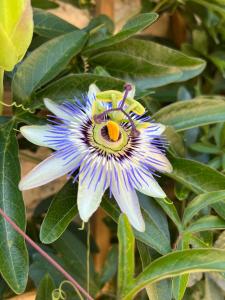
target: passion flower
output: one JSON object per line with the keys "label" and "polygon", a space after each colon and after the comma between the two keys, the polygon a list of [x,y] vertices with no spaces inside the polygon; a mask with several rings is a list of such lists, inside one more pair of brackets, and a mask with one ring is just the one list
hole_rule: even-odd
{"label": "passion flower", "polygon": [[145,225],[140,208],[136,190],[153,197],[164,198],[165,194],[154,178],[157,172],[171,172],[172,168],[165,155],[166,140],[161,136],[166,126],[153,122],[146,114],[145,109],[138,101],[134,100],[134,88],[127,83],[124,93],[112,90],[102,92],[94,85],[90,86],[88,94],[82,101],[75,99],[73,103],[67,102],[59,105],[48,99],[44,100],[46,107],[55,115],[50,117],[50,124],[42,126],[22,126],[21,132],[28,140],[37,145],[49,147],[55,150],[51,156],[47,158],[22,179],[19,185],[20,190],[25,190],[41,186],[63,175],[67,174],[74,177],[73,181],[79,180],[77,200],[78,209],[81,219],[86,223],[99,206],[103,195],[107,189],[117,202],[122,212],[126,214],[133,227],[139,231],[145,231]]}

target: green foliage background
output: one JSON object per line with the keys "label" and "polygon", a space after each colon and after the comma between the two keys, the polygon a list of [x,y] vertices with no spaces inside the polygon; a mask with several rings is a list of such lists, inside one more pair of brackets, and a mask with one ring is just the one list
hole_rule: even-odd
{"label": "green foliage background", "polygon": [[[225,100],[224,96],[225,88],[225,0],[185,0],[158,1],[142,0],[142,13],[129,20],[117,34],[113,34],[114,24],[105,16],[96,16],[81,30],[44,10],[55,7],[54,2],[33,0],[35,25],[33,41],[24,60],[5,78],[11,85],[13,100],[31,111],[15,107],[11,117],[0,116],[0,205],[12,219],[24,229],[26,223],[22,194],[18,191],[19,171],[18,144],[22,149],[32,147],[14,129],[24,124],[44,124],[46,121],[42,98],[48,97],[58,103],[78,97],[87,92],[89,84],[94,83],[102,90],[111,89],[122,90],[126,81],[136,84],[137,97],[147,108],[154,119],[168,126],[165,134],[170,144],[168,155],[174,169],[172,174],[162,176],[160,181],[169,196],[166,201],[138,194],[146,224],[146,231],[142,233],[132,230],[125,215],[121,215],[116,203],[105,196],[101,205],[108,215],[105,221],[111,232],[112,240],[106,263],[101,273],[96,273],[92,255],[98,251],[95,241],[91,238],[90,277],[90,294],[97,299],[135,299],[165,300],[224,299],[225,291],[225,194]],[[79,230],[75,197],[77,187],[69,181],[55,196],[42,202],[37,208],[27,228],[29,235],[67,270],[85,288],[87,279],[86,247],[87,233]],[[49,300],[53,288],[58,287],[63,278],[35,252],[25,246],[24,241],[1,218],[0,223],[0,295],[1,299],[34,287],[38,288],[37,300]],[[167,39],[138,35],[141,31],[150,26],[162,13],[169,13],[176,26],[184,24],[185,34],[180,42],[175,35]],[[71,288],[65,288],[69,299],[80,299]],[[80,1],[66,1],[78,6]],[[93,8],[92,4],[87,1],[85,7]],[[183,20],[177,23],[173,20]]]}

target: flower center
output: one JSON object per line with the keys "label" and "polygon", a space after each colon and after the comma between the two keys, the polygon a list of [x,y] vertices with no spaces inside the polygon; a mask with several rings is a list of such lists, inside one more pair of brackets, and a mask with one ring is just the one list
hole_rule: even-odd
{"label": "flower center", "polygon": [[113,153],[121,150],[128,144],[129,138],[129,133],[121,126],[115,122],[110,120],[110,121],[103,122],[100,124],[95,124],[94,128],[93,129],[93,138],[95,142],[96,143],[97,143],[99,148],[108,152]]}

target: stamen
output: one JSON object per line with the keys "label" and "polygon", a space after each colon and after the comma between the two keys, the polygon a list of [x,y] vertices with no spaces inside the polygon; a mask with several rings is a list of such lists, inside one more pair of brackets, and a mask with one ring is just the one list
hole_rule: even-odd
{"label": "stamen", "polygon": [[107,122],[107,126],[108,134],[110,139],[115,142],[118,141],[120,133],[120,129],[119,125],[115,122],[110,120],[110,121]]}

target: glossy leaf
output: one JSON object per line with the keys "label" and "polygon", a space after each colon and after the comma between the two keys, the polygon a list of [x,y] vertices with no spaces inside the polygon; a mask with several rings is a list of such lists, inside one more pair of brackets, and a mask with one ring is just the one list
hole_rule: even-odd
{"label": "glossy leaf", "polygon": [[[162,213],[162,211],[158,213],[162,216],[158,219],[158,215],[153,216],[153,211],[160,211],[158,207],[150,202],[150,209],[142,208],[142,212],[145,222],[146,228],[145,232],[141,232],[134,230],[135,238],[155,249],[159,253],[163,254],[167,253],[171,251],[170,240],[168,232],[168,227],[166,230],[164,225],[160,223],[161,218],[165,218]],[[102,202],[101,206],[110,216],[115,222],[118,222],[119,214],[120,216],[120,211],[118,207],[115,202],[105,196]],[[164,227],[165,231],[162,231]],[[151,208],[153,209],[151,212]]]}
{"label": "glossy leaf", "polygon": [[149,89],[155,87],[161,86],[177,81],[180,77],[182,73],[180,70],[173,67],[169,67],[162,65],[158,65],[154,64],[150,61],[148,61],[144,58],[142,52],[135,56],[129,53],[124,53],[118,50],[117,51],[109,51],[97,54],[89,59],[91,65],[96,66],[100,65],[104,67],[111,75],[134,83],[136,87],[138,92]]}
{"label": "glossy leaf", "polygon": [[7,71],[11,71],[14,67],[24,56],[30,44],[32,38],[33,32],[33,21],[32,10],[30,0],[1,0],[0,5],[0,38],[1,42],[0,53],[0,67]]}
{"label": "glossy leaf", "polygon": [[216,271],[220,272],[225,270],[225,251],[216,249],[193,249],[191,250],[177,251],[166,255],[160,258],[149,264],[141,274],[137,276],[133,284],[132,289],[129,285],[123,292],[122,300],[131,300],[134,295],[143,288],[150,283],[156,282],[163,279],[172,277],[183,274],[202,271],[207,272],[212,271]]}
{"label": "glossy leaf", "polygon": [[44,243],[48,244],[53,242],[59,238],[69,225],[72,221],[78,212],[76,204],[76,189],[74,184],[70,181],[62,188],[60,192],[56,194],[50,206],[41,226],[40,233],[40,240]]}
{"label": "glossy leaf", "polygon": [[191,100],[189,100],[176,102],[165,107],[160,110],[154,115],[154,119],[166,125],[172,126],[178,131],[186,130],[187,129],[205,125],[215,123],[221,122],[225,121],[225,102],[223,97],[217,97],[211,98],[205,97],[201,97]]}
{"label": "glossy leaf", "polygon": [[[175,299],[178,300],[182,300],[184,296],[188,284],[189,278],[189,274],[183,274],[183,275],[175,277],[172,281],[173,289],[173,294]],[[181,233],[183,234],[180,243],[178,243],[177,248],[179,250],[185,250],[189,249],[190,238],[190,234],[186,234]]]}
{"label": "glossy leaf", "polygon": [[103,268],[103,270],[100,276],[100,281],[102,286],[112,279],[115,275],[117,273],[118,257],[118,249],[117,245],[113,245],[109,251],[105,262]]}
{"label": "glossy leaf", "polygon": [[[18,185],[20,177],[20,168],[18,156],[18,147],[14,129],[15,124],[12,120],[8,122],[0,126],[0,167],[1,171],[0,176],[0,206],[9,217],[23,230],[25,230],[25,209],[21,193],[18,189]],[[0,271],[3,277],[10,287],[15,293],[21,293],[25,290],[28,274],[28,256],[24,240],[5,220],[0,217]]]}
{"label": "glossy leaf", "polygon": [[159,207],[154,199],[138,192],[138,198],[144,214],[146,222],[146,229],[144,233],[141,233],[135,230],[135,236],[142,238],[142,241],[149,245],[148,243],[150,235],[152,236],[151,241],[152,246],[160,253],[167,253],[171,250],[170,241],[170,233],[169,233],[167,217],[161,208]]}
{"label": "glossy leaf", "polygon": [[102,52],[90,57],[90,63],[103,66],[114,76],[119,76],[121,79],[125,77],[129,80],[134,82],[138,90],[142,91],[151,88],[165,85],[172,82],[186,80],[196,76],[201,73],[205,66],[205,62],[199,59],[187,56],[180,52],[161,45],[154,42],[135,39],[132,39],[118,44],[111,47],[105,48]]}
{"label": "glossy leaf", "polygon": [[199,211],[208,206],[218,202],[221,201],[225,202],[225,190],[220,190],[222,191],[218,191],[201,194],[196,197],[189,203],[185,209],[183,219],[183,223],[186,224],[192,219],[192,217],[196,215]]}
{"label": "glossy leaf", "polygon": [[181,232],[182,230],[182,226],[181,221],[175,206],[171,200],[167,198],[166,199],[156,198],[155,199],[157,202],[161,207],[174,223]]}
{"label": "glossy leaf", "polygon": [[174,128],[170,126],[167,126],[165,131],[164,133],[168,141],[170,146],[170,150],[177,155],[183,157],[185,156],[185,149],[186,151],[184,144],[183,138],[180,134],[176,132]]}
{"label": "glossy leaf", "polygon": [[114,77],[109,77],[87,73],[85,74],[76,74],[65,76],[51,84],[41,91],[36,95],[37,100],[33,105],[38,106],[44,104],[39,102],[45,97],[52,99],[57,102],[61,102],[65,99],[72,100],[76,97],[82,98],[82,97],[88,90],[89,85],[94,82],[101,90],[114,89],[123,90],[123,85],[124,87],[125,82]]}
{"label": "glossy leaf", "polygon": [[174,298],[177,300],[182,300],[186,290],[189,278],[189,274],[184,274],[180,276],[173,279],[173,284]]}
{"label": "glossy leaf", "polygon": [[133,235],[132,229],[127,217],[123,214],[121,214],[119,218],[118,227],[119,252],[118,271],[118,297],[120,300],[120,296],[123,290],[125,289],[133,283],[133,279],[135,268],[134,250],[135,242],[134,233]]}
{"label": "glossy leaf", "polygon": [[212,230],[221,229],[225,229],[225,221],[222,219],[216,216],[205,216],[195,221],[188,226],[185,230],[187,232],[192,233],[196,232]]}
{"label": "glossy leaf", "polygon": [[42,9],[54,9],[59,7],[59,4],[56,3],[51,0],[44,0],[46,1],[38,0],[31,0],[32,7],[34,7]]}
{"label": "glossy leaf", "polygon": [[190,144],[190,149],[201,153],[212,154],[220,154],[221,150],[220,148],[214,145],[208,144],[199,143],[195,143],[191,145]]}
{"label": "glossy leaf", "polygon": [[56,37],[60,35],[65,34],[78,29],[73,25],[56,16],[55,15],[41,9],[34,9],[34,32],[41,36],[48,38],[51,38]]}
{"label": "glossy leaf", "polygon": [[[172,285],[171,280],[163,280],[156,283],[153,283],[146,286],[146,291],[150,300],[171,300],[172,298]],[[141,260],[142,264],[142,269],[144,269],[151,261],[151,259],[149,251],[149,247],[140,242],[137,242],[137,245]]]}
{"label": "glossy leaf", "polygon": [[[197,194],[201,194],[207,192],[214,191],[225,190],[225,176],[221,173],[209,167],[204,164],[194,161],[186,159],[182,159],[173,157],[171,157],[171,161],[173,165],[173,173],[169,174],[168,175],[182,184]],[[213,203],[212,206],[221,217],[225,220],[225,208],[223,202]]]}
{"label": "glossy leaf", "polygon": [[51,40],[45,43],[31,53],[26,59],[18,68],[13,80],[12,86],[13,90],[14,97],[17,101],[22,102],[20,101],[26,102],[30,99],[33,92],[48,82],[61,72],[68,64],[72,58],[80,52],[85,43],[87,39],[87,34],[81,31],[76,31],[62,35]]}
{"label": "glossy leaf", "polygon": [[170,160],[173,165],[173,173],[169,174],[169,176],[188,187],[191,190],[198,194],[206,192],[214,191],[225,190],[225,176],[221,173],[211,168],[206,165],[196,161],[186,159],[171,157]]}
{"label": "glossy leaf", "polygon": [[50,300],[52,296],[52,293],[55,288],[55,286],[53,281],[49,274],[46,274],[41,281],[37,291],[37,294],[35,300]]}
{"label": "glossy leaf", "polygon": [[115,35],[104,40],[98,42],[91,45],[86,49],[85,48],[84,54],[87,54],[94,50],[94,51],[101,48],[111,46],[115,44],[117,44],[124,40],[125,40],[137,33],[141,31],[150,25],[157,20],[158,16],[156,13],[144,13],[133,17],[124,25],[120,32],[119,32]]}

